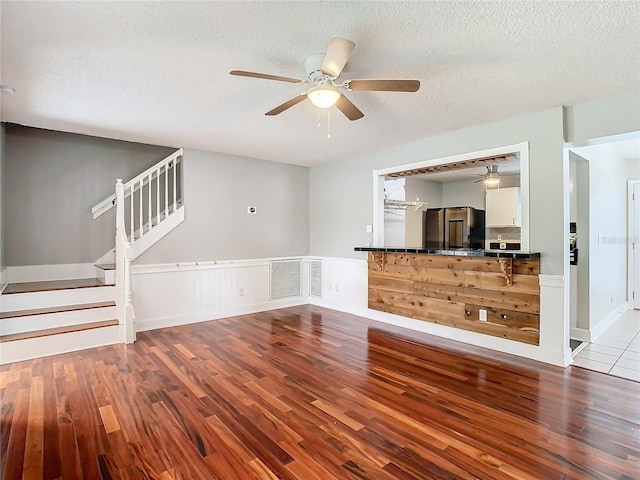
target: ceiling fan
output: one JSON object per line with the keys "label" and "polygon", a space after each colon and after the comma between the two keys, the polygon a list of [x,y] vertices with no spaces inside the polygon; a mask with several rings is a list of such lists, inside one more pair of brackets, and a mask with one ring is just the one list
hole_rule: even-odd
{"label": "ceiling fan", "polygon": [[342,89],[349,91],[378,91],[417,92],[421,83],[417,80],[349,80],[342,82],[337,81],[355,46],[355,42],[339,37],[332,37],[326,53],[313,55],[307,58],[304,63],[307,79],[303,80],[294,78],[239,70],[231,70],[231,75],[265,79],[298,84],[305,84],[310,85],[308,89],[266,113],[266,115],[277,115],[308,98],[316,107],[326,109],[335,105],[349,120],[356,120],[361,118],[365,115],[342,93]]}
{"label": "ceiling fan", "polygon": [[485,174],[475,174],[484,178],[475,181],[474,183],[483,182],[487,186],[497,186],[500,184],[500,180],[501,176],[515,176],[520,175],[516,173],[502,174],[498,173],[498,164],[492,165],[486,165],[487,171]]}

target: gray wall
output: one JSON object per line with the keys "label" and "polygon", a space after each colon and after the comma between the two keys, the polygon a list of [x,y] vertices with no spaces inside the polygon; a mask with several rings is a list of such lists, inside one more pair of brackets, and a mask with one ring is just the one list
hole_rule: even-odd
{"label": "gray wall", "polygon": [[469,206],[479,209],[485,210],[486,200],[486,189],[483,182],[474,183],[474,180],[462,180],[464,181],[452,182],[443,184],[442,195],[442,206],[449,207]]}
{"label": "gray wall", "polygon": [[[184,150],[184,185],[185,221],[135,261],[140,264],[148,264],[309,255],[309,168],[189,149]],[[327,207],[334,211],[349,207],[339,198],[329,198]],[[247,215],[247,206],[254,206],[258,209],[255,215]]]}
{"label": "gray wall", "polygon": [[[562,205],[563,201],[563,110],[559,107],[552,109],[495,123],[462,130],[359,156],[349,160],[313,167],[310,173],[311,255],[363,258],[361,253],[352,251],[354,246],[366,245],[365,225],[372,223],[373,170],[519,143],[529,141],[530,158],[530,250],[542,253],[542,273],[562,275],[564,270],[564,257],[565,231]],[[339,198],[344,202],[345,208],[329,208]]]}
{"label": "gray wall", "polygon": [[7,266],[18,266],[93,262],[114,247],[114,214],[113,210],[96,220],[92,218],[91,209],[95,204],[112,194],[117,177],[127,181],[176,150],[174,149],[37,129],[6,124],[2,201],[4,242],[4,261]]}

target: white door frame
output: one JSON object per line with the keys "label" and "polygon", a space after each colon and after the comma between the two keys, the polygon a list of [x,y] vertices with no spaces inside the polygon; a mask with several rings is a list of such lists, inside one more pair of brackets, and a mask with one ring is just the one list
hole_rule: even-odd
{"label": "white door frame", "polygon": [[628,239],[627,243],[628,247],[628,266],[627,270],[628,274],[628,285],[627,300],[630,308],[640,309],[640,179],[628,181]]}
{"label": "white door frame", "polygon": [[384,180],[386,175],[415,169],[440,165],[479,158],[502,155],[517,152],[520,158],[521,218],[521,250],[529,251],[529,141],[516,144],[429,160],[412,163],[373,171],[373,246],[384,246]]}

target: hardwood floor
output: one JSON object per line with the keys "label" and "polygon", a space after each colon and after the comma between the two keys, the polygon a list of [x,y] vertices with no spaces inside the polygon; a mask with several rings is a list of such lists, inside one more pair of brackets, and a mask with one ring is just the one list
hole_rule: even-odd
{"label": "hardwood floor", "polygon": [[116,345],[3,366],[0,371],[2,479],[20,479],[315,479],[625,479],[640,478],[640,383],[577,368],[562,369],[412,332],[322,308],[303,306],[142,333],[134,345]]}

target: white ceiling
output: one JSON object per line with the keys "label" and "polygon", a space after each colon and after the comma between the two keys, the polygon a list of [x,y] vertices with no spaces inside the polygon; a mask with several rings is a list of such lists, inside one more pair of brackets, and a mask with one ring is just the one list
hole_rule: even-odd
{"label": "white ceiling", "polygon": [[[1,27],[1,83],[15,88],[15,95],[2,94],[2,121],[59,130],[161,145],[189,147],[300,165],[312,165],[344,158],[456,129],[550,108],[612,96],[640,88],[640,1],[552,2],[548,1],[332,2],[32,2],[0,1]],[[316,128],[319,116],[307,100],[277,116],[267,117],[264,113],[304,90],[304,86],[228,75],[229,70],[237,69],[304,78],[303,60],[311,54],[323,52],[332,35],[353,39],[357,46],[340,79],[369,78],[419,79],[422,85],[418,93],[354,92],[346,94],[366,115],[353,123],[333,108],[331,112],[331,139],[326,139],[326,114],[320,117],[322,128]]]}

